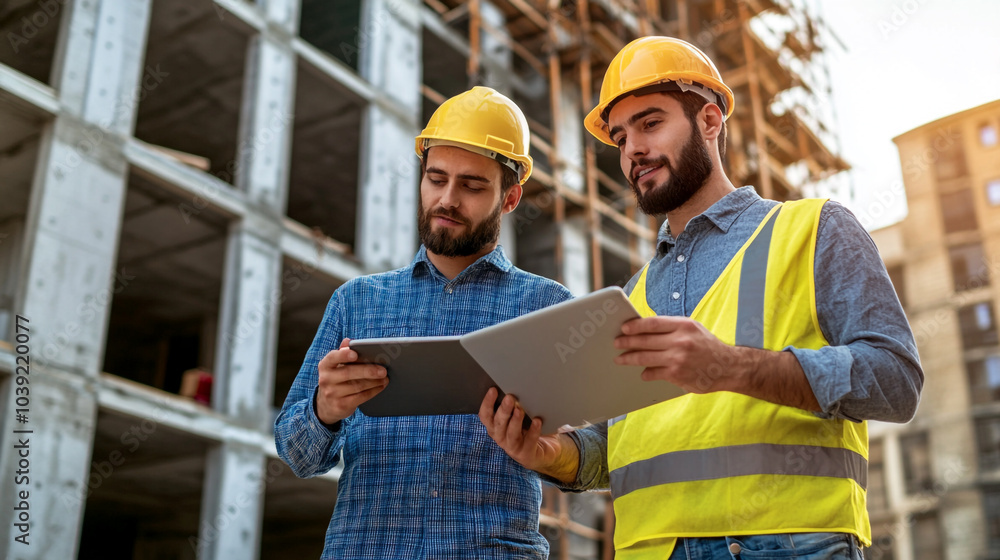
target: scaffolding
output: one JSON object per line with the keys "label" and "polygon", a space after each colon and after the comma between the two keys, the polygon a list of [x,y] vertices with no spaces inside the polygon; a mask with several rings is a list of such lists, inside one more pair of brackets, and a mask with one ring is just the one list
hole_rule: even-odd
{"label": "scaffolding", "polygon": [[[533,105],[525,103],[532,132],[532,145],[542,162],[525,192],[529,198],[541,195],[553,200],[549,207],[557,235],[569,216],[585,216],[593,287],[616,283],[622,274],[606,275],[603,256],[611,249],[633,269],[643,264],[648,252],[638,248],[656,238],[657,218],[637,216],[631,204],[631,194],[618,171],[614,151],[586,135],[582,162],[564,157],[563,143],[579,143],[580,137],[563,138],[561,119],[580,117],[564,110],[566,89],[579,91],[577,106],[585,112],[595,105],[605,69],[618,51],[633,38],[657,33],[688,40],[706,52],[716,63],[736,97],[737,112],[727,121],[729,138],[727,173],[735,184],[754,185],[763,197],[781,200],[798,199],[815,184],[850,167],[831,146],[837,140],[828,115],[817,115],[830,92],[823,55],[838,39],[804,7],[788,0],[512,0],[490,4],[481,0],[425,0],[447,26],[467,32],[469,49],[466,70],[470,86],[489,81],[490,73],[483,71],[486,37],[513,52],[515,76],[507,85],[517,91],[518,81],[532,83],[540,77],[546,81],[549,107],[542,118],[532,112]],[[501,9],[505,26],[500,28],[482,15],[486,4]],[[568,168],[583,177],[584,189],[569,186],[562,171]],[[557,239],[554,257],[556,270],[562,270],[562,245]],[[425,84],[424,95],[437,104],[444,97]]]}
{"label": "scaffolding", "polygon": [[[606,66],[627,41],[645,34],[673,35],[693,42],[713,57],[736,96],[736,113],[730,118],[727,172],[735,183],[755,185],[765,198],[792,199],[848,167],[836,153],[832,121],[822,116],[823,71],[813,67],[831,45],[826,29],[792,0],[65,0],[13,0],[0,5],[0,247],[0,471],[16,471],[14,428],[32,429],[31,533],[44,547],[16,548],[13,509],[0,514],[1,557],[81,557],[274,558],[318,556],[335,499],[339,471],[300,481],[276,458],[271,427],[334,290],[353,277],[407,265],[417,247],[416,223],[418,168],[412,140],[441,101],[475,85],[489,85],[513,98],[529,117],[535,168],[518,210],[506,218],[500,241],[517,267],[564,282],[576,294],[626,282],[651,254],[662,218],[640,215],[620,172],[618,151],[592,139],[581,121],[594,104]],[[555,558],[612,558],[614,515],[607,493],[565,494],[546,486],[540,520]],[[33,410],[27,427],[14,423],[18,315],[40,326],[31,333]],[[0,484],[0,495],[18,490],[11,477]],[[203,380],[212,379],[210,399],[202,389]]]}

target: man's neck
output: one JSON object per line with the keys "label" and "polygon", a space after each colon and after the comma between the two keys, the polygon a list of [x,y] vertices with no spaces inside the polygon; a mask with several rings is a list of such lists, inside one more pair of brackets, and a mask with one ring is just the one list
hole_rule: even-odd
{"label": "man's neck", "polygon": [[473,255],[457,257],[448,257],[437,254],[427,249],[427,255],[428,259],[438,270],[443,275],[449,280],[453,279],[483,256],[487,255],[496,248],[496,242],[484,248],[477,253]]}
{"label": "man's neck", "polygon": [[736,189],[730,180],[722,173],[710,175],[708,181],[684,204],[676,209],[667,213],[667,218],[670,228],[671,235],[675,238],[681,234],[690,220],[705,211],[718,201]]}

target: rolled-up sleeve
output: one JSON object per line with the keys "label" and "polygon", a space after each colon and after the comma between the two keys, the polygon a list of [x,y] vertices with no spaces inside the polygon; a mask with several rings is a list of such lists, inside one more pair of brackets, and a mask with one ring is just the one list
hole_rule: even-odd
{"label": "rolled-up sleeve", "polygon": [[607,446],[608,430],[607,423],[601,423],[572,431],[567,434],[578,448],[580,460],[576,479],[571,483],[567,483],[542,475],[542,479],[567,492],[581,492],[589,490],[601,490],[610,488],[607,454]]}
{"label": "rolled-up sleeve", "polygon": [[924,379],[913,334],[875,244],[853,214],[837,202],[827,202],[822,212],[818,232],[815,264],[816,304],[820,328],[830,345],[819,350],[787,348],[799,361],[823,411],[833,416],[857,421],[876,420],[891,422],[907,422],[915,415]]}

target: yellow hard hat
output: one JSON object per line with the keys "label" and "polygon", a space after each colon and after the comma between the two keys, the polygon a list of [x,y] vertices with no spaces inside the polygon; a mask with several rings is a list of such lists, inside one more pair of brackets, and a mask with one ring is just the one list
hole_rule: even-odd
{"label": "yellow hard hat", "polygon": [[416,154],[422,159],[427,148],[436,145],[454,145],[489,157],[514,170],[517,174],[519,183],[523,184],[531,174],[533,162],[529,154],[530,134],[526,118],[516,104],[507,97],[488,87],[477,86],[442,103],[430,118],[425,129],[415,139]]}
{"label": "yellow hard hat", "polygon": [[608,145],[614,145],[609,136],[608,115],[614,104],[627,95],[641,95],[658,91],[691,91],[718,105],[727,119],[733,111],[734,101],[732,90],[723,83],[721,75],[711,60],[699,49],[687,42],[671,37],[651,36],[637,39],[627,45],[615,56],[606,73],[602,85],[599,104],[586,116],[584,124],[587,130],[599,140]]}

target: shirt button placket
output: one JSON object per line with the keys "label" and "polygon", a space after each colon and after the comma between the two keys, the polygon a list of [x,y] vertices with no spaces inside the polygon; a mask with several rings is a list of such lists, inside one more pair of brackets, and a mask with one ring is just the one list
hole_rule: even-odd
{"label": "shirt button placket", "polygon": [[681,297],[684,291],[686,284],[687,267],[686,262],[687,258],[684,253],[684,247],[681,243],[674,247],[676,254],[673,274],[671,275],[674,280],[673,285],[674,290],[670,294],[671,303],[670,308],[670,315],[682,316],[685,315],[683,303]]}

